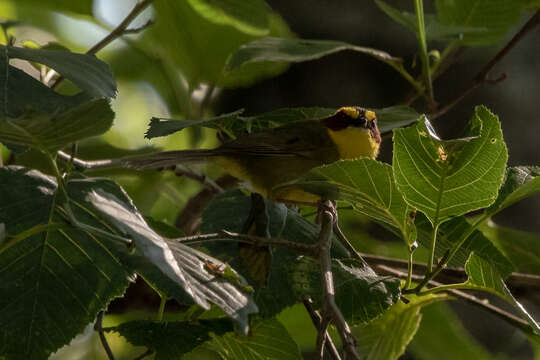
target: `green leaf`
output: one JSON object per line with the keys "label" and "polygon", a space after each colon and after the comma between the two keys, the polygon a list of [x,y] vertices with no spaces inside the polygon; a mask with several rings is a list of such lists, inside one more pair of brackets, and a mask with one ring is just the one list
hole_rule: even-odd
{"label": "green leaf", "polygon": [[511,27],[518,23],[524,5],[527,1],[519,0],[435,0],[439,20],[442,24],[452,26],[462,26],[483,29],[484,31],[480,33],[469,32],[463,34],[463,38],[459,41],[464,45],[473,46],[483,46],[492,44],[497,41],[502,39]]}
{"label": "green leaf", "polygon": [[401,59],[393,57],[387,53],[376,49],[354,45],[339,41],[321,40],[313,40],[271,37],[266,37],[241,46],[232,56],[227,63],[227,70],[231,70],[249,63],[260,62],[301,62],[318,59],[325,56],[345,50],[349,50],[366,54],[372,56],[381,61],[389,63],[400,63]]}
{"label": "green leaf", "polygon": [[[255,323],[249,336],[240,336],[230,333],[220,337],[216,336],[209,342],[200,346],[202,348],[213,353],[223,360],[249,360],[256,359],[279,360],[298,360],[302,359],[298,346],[294,341],[283,325],[275,319],[268,319]],[[183,359],[192,360],[203,358],[197,355],[196,351],[188,355]]]}
{"label": "green leaf", "polygon": [[[243,110],[241,109],[234,112],[228,113],[202,120],[179,120],[152,118],[147,131],[145,137],[149,139],[162,136],[166,136],[189,127],[196,126],[201,126],[223,131],[234,136],[241,136],[246,134],[284,125],[293,121],[308,120],[318,120],[326,117],[334,113],[337,109],[332,108],[310,107],[301,107],[299,108],[285,108],[279,109],[253,116],[242,116]],[[375,110],[377,117],[380,131],[384,133],[390,131],[395,128],[405,126],[414,122],[418,119],[419,115],[415,110],[407,106],[395,106]]]}
{"label": "green leaf", "polygon": [[[346,320],[351,324],[355,324],[359,322],[368,322],[382,314],[390,307],[398,302],[400,294],[400,282],[397,278],[379,276],[367,265],[351,259],[338,260],[334,259],[332,265],[332,272],[334,277],[335,295],[335,302],[342,312]],[[292,286],[299,299],[308,297],[312,297],[318,304],[322,304],[322,296],[323,292],[320,268],[318,261],[305,257],[300,257],[294,263],[290,264]]]}
{"label": "green leaf", "polygon": [[[456,40],[460,39],[465,35],[486,32],[488,29],[476,27],[443,24],[438,21],[436,16],[432,14],[424,14],[426,39],[429,41],[438,40]],[[376,0],[377,6],[391,18],[398,23],[406,27],[415,34],[417,34],[418,30],[416,15],[406,11],[401,11],[380,0]]]}
{"label": "green leaf", "polygon": [[113,331],[117,332],[124,337],[132,344],[138,346],[144,346],[151,350],[155,353],[155,360],[167,360],[180,358],[184,354],[192,350],[196,347],[212,338],[211,334],[218,335],[233,331],[230,320],[226,319],[211,319],[209,320],[199,320],[195,322],[181,321],[183,322],[162,322],[139,320],[126,322],[112,328],[107,328],[107,331]]}
{"label": "green leaf", "polygon": [[[501,275],[505,280],[516,268],[515,264],[510,261],[505,254],[478,230],[474,230],[471,234],[470,232],[472,226],[465,217],[457,217],[441,225],[438,232],[435,253],[435,258],[442,258],[448,250],[452,249],[456,244],[465,234],[470,233],[467,239],[449,262],[449,266],[456,267],[464,267],[472,252],[491,264]],[[426,218],[417,214],[416,223],[418,231],[418,242],[426,248],[430,250],[431,244],[432,226]]]}
{"label": "green leaf", "polygon": [[[202,82],[228,87],[247,86],[262,78],[278,75],[287,68],[279,63],[264,67],[258,66],[253,66],[242,71],[224,75],[223,69],[227,59],[240,45],[247,43],[257,38],[240,30],[236,27],[220,24],[203,17],[186,1],[162,0],[153,4],[156,14],[156,24],[145,34],[142,44],[143,48],[162,62],[163,66],[168,67],[172,71],[179,69],[189,84],[193,87]],[[291,36],[289,29],[280,16],[268,9],[268,21],[269,35],[285,37]],[[217,11],[221,6],[226,7],[233,0],[226,2],[212,2],[213,9]],[[240,7],[245,10],[248,3]],[[232,21],[230,14],[228,19]],[[203,4],[202,0],[197,1]]]}
{"label": "green leaf", "polygon": [[317,194],[324,198],[344,200],[353,205],[354,210],[375,220],[383,222],[397,229],[399,234],[409,247],[416,241],[416,230],[412,214],[415,209],[407,204],[395,184],[391,166],[375,160],[364,158],[366,159],[346,160],[340,161],[313,169],[299,180],[289,183],[295,186],[300,186],[303,190]]}
{"label": "green leaf", "polygon": [[498,271],[488,262],[479,257],[473,252],[465,265],[465,270],[468,276],[467,282],[465,283],[469,288],[486,291],[490,292],[502,298],[519,310],[529,323],[531,328],[536,334],[540,335],[540,327],[534,319],[518,301],[513,296],[507,287]]}
{"label": "green leaf", "polygon": [[492,216],[511,205],[540,191],[540,167],[532,166],[519,166],[517,167],[510,167],[506,169],[505,179],[503,185],[500,190],[498,197],[495,203],[487,209],[487,213]]}
{"label": "green leaf", "polygon": [[17,5],[28,6],[33,8],[37,7],[55,11],[71,13],[92,16],[92,12],[93,4],[92,0],[80,0],[76,1],[68,0],[43,1],[39,0],[17,0]]}
{"label": "green leaf", "polygon": [[377,117],[378,126],[381,133],[389,132],[394,129],[404,127],[409,125],[419,120],[420,115],[412,108],[408,106],[402,105],[396,105],[398,106],[385,107],[387,108],[374,109]]}
{"label": "green leaf", "polygon": [[446,296],[435,296],[434,295],[421,297],[411,296],[406,296],[410,301],[407,305],[400,301],[395,304],[380,317],[374,320],[368,324],[354,327],[353,329],[358,341],[358,349],[360,354],[364,355],[366,360],[376,360],[380,359],[391,360],[396,359],[403,354],[407,346],[414,336],[420,324],[422,317],[421,310],[423,307],[438,301],[444,300]]}
{"label": "green leaf", "polygon": [[0,354],[10,359],[47,359],[50,354],[63,345],[67,344],[91,322],[95,320],[97,313],[105,308],[112,299],[122,295],[128,285],[128,280],[132,275],[111,251],[107,239],[89,234],[65,223],[59,212],[57,188],[55,180],[34,170],[17,167],[2,167],[0,171],[0,222],[5,223],[8,238],[0,246],[0,334],[1,341]]}
{"label": "green leaf", "polygon": [[[225,311],[225,313],[238,323],[241,330],[246,333],[248,329],[248,315],[258,311],[247,290],[245,281],[238,274],[234,282],[207,269],[208,265],[226,268],[226,264],[202,252],[180,243],[176,240],[163,237],[150,228],[142,216],[122,189],[112,181],[101,179],[72,180],[68,185],[69,195],[79,208],[86,209],[92,216],[81,212],[79,221],[87,224],[107,224],[108,228],[132,240],[135,245],[135,251],[129,252],[127,250],[118,254],[126,265],[133,269],[158,290],[165,293],[181,302],[192,300],[204,308],[209,308],[212,302]],[[100,221],[96,223],[96,216]]]}
{"label": "green leaf", "polygon": [[52,152],[62,148],[67,144],[86,138],[104,133],[112,126],[114,114],[110,107],[108,100],[104,99],[95,100],[73,107],[66,111],[51,114],[40,111],[28,111],[16,119],[8,118],[4,121],[0,121],[0,141],[11,144],[21,145]]}
{"label": "green leaf", "polygon": [[[279,313],[285,308],[291,306],[305,298],[305,295],[299,294],[294,290],[295,280],[291,276],[291,269],[298,260],[298,252],[282,246],[270,246],[269,251],[271,256],[270,264],[266,264],[268,273],[266,283],[262,286],[253,281],[255,291],[254,298],[259,308],[260,315],[264,317],[272,317]],[[203,214],[201,228],[201,233],[213,233],[224,229],[234,232],[241,232],[250,213],[251,199],[239,190],[225,192],[218,196],[208,205]],[[320,231],[320,226],[308,221],[297,212],[287,208],[282,204],[272,203],[266,199],[266,207],[268,215],[268,235],[301,244],[312,244],[316,242]],[[248,272],[240,253],[241,245],[232,242],[220,243],[204,245],[213,255],[228,261],[234,268],[247,276]],[[332,250],[333,256],[340,257],[346,254],[342,247],[334,240]],[[286,211],[284,219],[284,210]]]}
{"label": "green leaf", "polygon": [[486,237],[500,249],[513,263],[517,267],[518,271],[540,275],[540,236],[539,234],[522,231],[498,225],[491,221],[480,226],[479,229],[485,237]]}
{"label": "green leaf", "polygon": [[58,50],[36,49],[23,48],[0,45],[0,49],[7,48],[7,54],[9,58],[17,58],[40,63],[46,65],[55,70],[66,78],[70,80],[83,90],[93,97],[115,98],[116,94],[116,83],[108,65],[93,55],[85,54],[81,54]]}
{"label": "green leaf", "polygon": [[73,96],[60,95],[23,71],[10,65],[7,53],[7,47],[0,47],[0,121],[4,120],[6,116],[16,118],[22,115],[28,110],[41,111],[48,113],[53,113],[66,110],[81,103],[89,100],[87,94],[83,92]]}
{"label": "green leaf", "polygon": [[409,205],[423,212],[433,224],[440,224],[454,216],[458,216],[491,205],[495,200],[503,179],[508,154],[498,118],[482,106],[477,106],[465,138],[445,141],[439,139],[426,118],[415,126],[394,131],[393,173],[399,190]]}
{"label": "green leaf", "polygon": [[[11,339],[1,350],[0,354],[14,354],[16,359],[45,358],[59,347],[67,343],[102,311],[112,298],[121,295],[135,272],[150,282],[156,289],[172,296],[182,302],[194,300],[203,307],[211,302],[221,307],[228,315],[239,323],[240,329],[246,332],[248,315],[257,309],[241,286],[241,279],[237,277],[235,283],[208,272],[204,264],[225,265],[220,261],[184,245],[158,235],[149,228],[140,214],[120,187],[110,180],[81,178],[71,179],[66,183],[71,205],[68,209],[54,179],[36,171],[18,167],[0,167],[0,187],[3,195],[0,200],[0,222],[5,223],[8,238],[0,245],[0,273],[2,296],[0,300],[0,338]],[[124,242],[113,239],[113,236],[133,239],[135,245],[134,249],[128,249]],[[74,218],[66,216],[70,208]]]}
{"label": "green leaf", "polygon": [[268,18],[270,9],[264,0],[224,0],[220,1],[202,0],[188,0],[188,3],[202,16],[206,19],[217,24],[230,25],[245,33],[256,36],[262,36],[268,34],[269,30],[269,23]]}
{"label": "green leaf", "polygon": [[462,324],[460,320],[446,303],[439,303],[422,308],[422,321],[416,334],[408,349],[414,356],[415,359],[422,360],[432,360],[433,354],[437,354],[437,360],[489,360],[498,359],[498,357],[493,356],[476,341]]}

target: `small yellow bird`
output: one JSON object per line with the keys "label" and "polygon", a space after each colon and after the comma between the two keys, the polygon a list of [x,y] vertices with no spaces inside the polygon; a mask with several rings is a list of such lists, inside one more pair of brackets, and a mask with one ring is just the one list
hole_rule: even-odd
{"label": "small yellow bird", "polygon": [[183,163],[212,161],[230,174],[249,183],[253,191],[273,200],[302,203],[315,203],[319,198],[298,188],[290,187],[275,188],[279,185],[289,182],[302,176],[315,167],[342,159],[350,159],[362,157],[377,158],[381,141],[375,112],[354,106],[340,108],[333,114],[318,121],[306,120],[292,122],[282,126],[254,133],[229,141],[214,149],[168,151],[159,153],[122,158],[118,161],[122,166],[139,169],[161,168]]}

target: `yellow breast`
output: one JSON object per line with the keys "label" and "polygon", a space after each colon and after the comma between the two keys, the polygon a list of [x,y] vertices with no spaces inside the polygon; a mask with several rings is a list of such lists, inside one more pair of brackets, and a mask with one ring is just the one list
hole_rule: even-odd
{"label": "yellow breast", "polygon": [[347,127],[347,128],[335,131],[328,128],[328,133],[338,150],[339,156],[342,159],[352,159],[362,157],[376,158],[379,151],[379,144],[371,136],[369,130],[355,127]]}

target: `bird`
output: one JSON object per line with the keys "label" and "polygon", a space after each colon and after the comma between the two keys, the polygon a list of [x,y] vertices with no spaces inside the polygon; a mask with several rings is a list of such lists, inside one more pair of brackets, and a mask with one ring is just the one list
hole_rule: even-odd
{"label": "bird", "polygon": [[274,201],[298,203],[316,203],[320,198],[297,187],[278,186],[297,179],[316,167],[341,160],[365,157],[375,159],[378,155],[381,142],[381,135],[377,125],[376,112],[357,106],[345,106],[323,119],[293,121],[281,126],[251,133],[228,141],[213,149],[179,150],[120,158],[118,162],[124,167],[142,170],[156,168],[165,168],[179,164],[209,162],[213,162],[231,175],[249,184],[252,191]]}

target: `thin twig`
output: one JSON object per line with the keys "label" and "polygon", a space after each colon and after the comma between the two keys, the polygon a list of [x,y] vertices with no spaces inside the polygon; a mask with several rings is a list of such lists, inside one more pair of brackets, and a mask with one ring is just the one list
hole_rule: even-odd
{"label": "thin twig", "polygon": [[105,336],[102,324],[104,313],[102,310],[98,315],[94,326],[94,330],[98,332],[100,340],[105,351],[109,359],[110,360],[114,360],[115,358]]}
{"label": "thin twig", "polygon": [[191,244],[200,242],[204,242],[226,240],[232,240],[238,242],[247,243],[254,246],[262,247],[272,245],[284,246],[296,251],[300,252],[303,254],[314,256],[316,252],[316,246],[287,240],[279,238],[263,237],[252,235],[236,233],[225,230],[221,230],[219,233],[215,233],[189,236],[175,239],[176,241],[187,244]]}
{"label": "thin twig", "polygon": [[[449,289],[448,292],[457,297],[465,300],[472,304],[480,307],[490,312],[514,326],[517,327],[527,333],[531,333],[532,330],[529,324],[524,320],[494,305],[489,303],[487,299],[481,299],[475,296],[460,290],[453,289]],[[394,275],[405,279],[408,275],[405,273],[385,265],[378,265],[377,268],[385,273]],[[435,286],[440,286],[444,284],[431,280],[427,284]],[[413,279],[418,280],[423,279],[423,276],[417,275],[413,275]]]}
{"label": "thin twig", "polygon": [[498,52],[476,75],[470,85],[466,88],[445,106],[430,114],[430,118],[434,119],[446,113],[462,100],[472,91],[484,83],[497,83],[505,79],[506,75],[502,73],[496,80],[489,80],[488,76],[493,67],[498,63],[522,40],[527,33],[528,33],[540,23],[540,9],[529,20],[511,40],[507,43],[505,47]]}
{"label": "thin twig", "polygon": [[320,205],[321,212],[318,217],[321,225],[318,242],[320,267],[321,271],[324,301],[322,315],[322,324],[318,334],[318,340],[319,350],[322,348],[319,342],[321,338],[326,339],[322,330],[326,331],[325,323],[331,319],[336,327],[342,341],[345,359],[360,359],[356,351],[356,340],[340,309],[335,302],[335,293],[333,277],[331,266],[332,262],[330,252],[332,240],[332,232],[334,220],[335,209],[333,205],[330,201],[326,201]]}
{"label": "thin twig", "polygon": [[[304,299],[303,303],[315,327],[319,333],[322,323],[322,317],[318,311],[313,308],[313,302],[309,299]],[[331,337],[327,330],[325,333],[326,338],[325,343],[325,348],[330,357],[334,360],[341,360],[341,357]]]}
{"label": "thin twig", "polygon": [[[86,54],[95,54],[109,44],[115,40],[123,35],[128,34],[132,34],[137,31],[141,31],[152,24],[151,20],[144,25],[136,29],[127,29],[131,22],[145,9],[154,1],[152,0],[142,0],[141,2],[137,3],[131,11],[117,27],[113,29],[110,33],[86,52]],[[53,89],[57,87],[63,80],[63,76],[59,76],[56,80],[50,87]],[[54,74],[54,70],[51,69],[47,75],[46,79],[50,79]]]}

